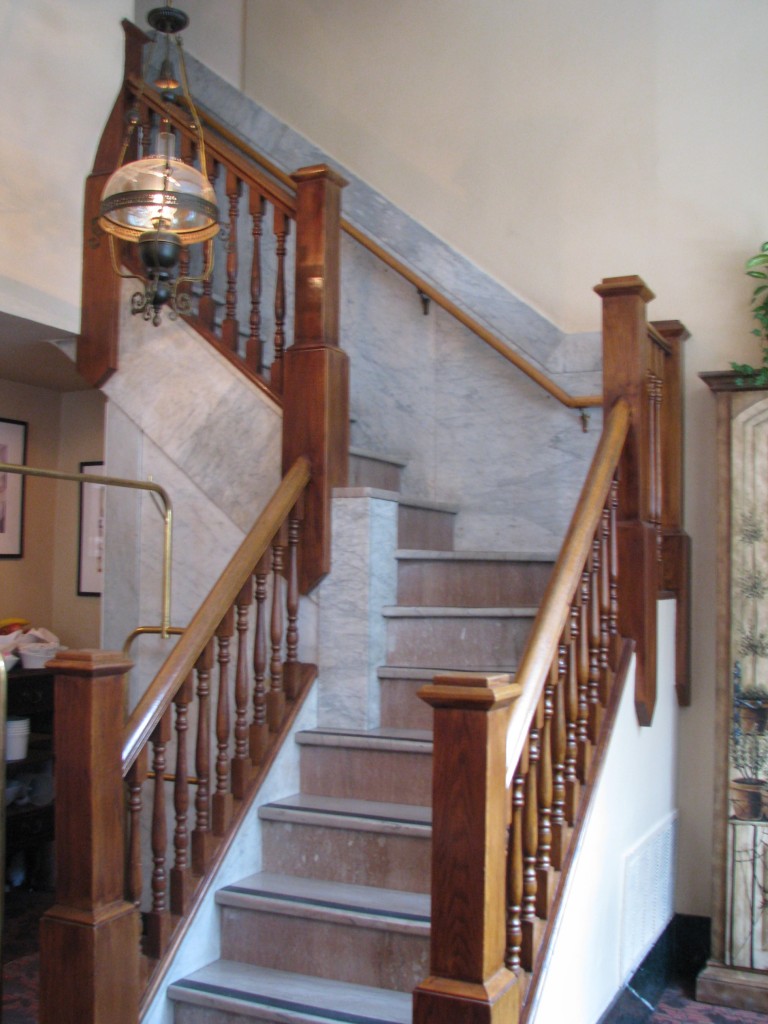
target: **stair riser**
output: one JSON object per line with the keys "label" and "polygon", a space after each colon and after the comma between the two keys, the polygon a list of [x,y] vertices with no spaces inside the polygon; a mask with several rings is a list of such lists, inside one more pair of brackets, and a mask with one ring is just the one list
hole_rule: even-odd
{"label": "stair riser", "polygon": [[427,936],[401,933],[391,929],[382,930],[352,923],[339,923],[298,916],[227,907],[222,909],[222,957],[272,968],[383,988],[407,991],[412,990],[429,972],[429,941]]}
{"label": "stair riser", "polygon": [[431,842],[429,838],[283,822],[264,821],[262,831],[263,869],[302,877],[396,889],[400,891],[430,892],[430,858]]}
{"label": "stair riser", "polygon": [[532,620],[528,616],[501,619],[487,618],[458,618],[444,617],[390,618],[387,623],[387,664],[401,666],[468,669],[495,667],[501,668],[515,666],[520,659]]}
{"label": "stair riser", "polygon": [[433,709],[417,696],[418,690],[425,684],[425,680],[387,679],[380,683],[380,709],[381,723],[382,727],[429,729],[433,728]]}
{"label": "stair riser", "polygon": [[367,487],[399,492],[401,484],[401,467],[395,464],[369,457],[354,454],[350,454],[348,483],[350,487]]}
{"label": "stair riser", "polygon": [[327,747],[303,746],[301,756],[301,790],[307,794],[427,806],[431,801],[431,754]]}
{"label": "stair riser", "polygon": [[401,549],[450,551],[453,547],[455,513],[437,510],[421,508],[400,504],[398,511],[398,545]]}
{"label": "stair riser", "polygon": [[451,561],[423,559],[405,559],[398,562],[398,604],[406,606],[481,607],[530,606],[539,605],[551,572],[551,562]]}

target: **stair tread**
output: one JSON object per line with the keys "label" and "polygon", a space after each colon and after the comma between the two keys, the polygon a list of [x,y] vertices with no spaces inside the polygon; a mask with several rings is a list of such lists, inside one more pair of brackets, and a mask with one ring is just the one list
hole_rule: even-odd
{"label": "stair tread", "polygon": [[392,727],[383,727],[367,730],[336,729],[319,727],[311,730],[303,730],[296,735],[297,743],[305,745],[385,751],[395,751],[432,754],[432,734],[429,730]]}
{"label": "stair tread", "polygon": [[249,909],[267,908],[296,916],[350,921],[383,926],[395,926],[401,930],[427,934],[429,929],[430,897],[426,894],[266,872],[259,872],[220,889],[215,896],[218,904]]}
{"label": "stair tread", "polygon": [[555,553],[549,552],[482,550],[462,550],[398,549],[395,553],[397,559],[404,560],[463,561],[487,561],[510,562],[534,561],[541,562],[554,562],[556,557]]}
{"label": "stair tread", "polygon": [[426,836],[431,835],[431,807],[371,801],[348,798],[322,796],[299,793],[267,804],[259,810],[260,817],[272,820],[298,820],[339,828],[353,828],[373,831],[380,830]]}
{"label": "stair tread", "polygon": [[410,1024],[412,1017],[412,994],[335,981],[220,959],[173,984],[168,990],[171,998],[213,1008],[228,1009],[239,1014],[288,1022],[344,1022],[348,1024]]}
{"label": "stair tread", "polygon": [[535,606],[499,607],[477,607],[467,608],[459,606],[385,606],[382,610],[382,615],[387,618],[433,618],[437,617],[446,618],[522,618],[535,616],[539,608]]}
{"label": "stair tread", "polygon": [[[382,665],[377,668],[377,675],[379,679],[402,680],[412,680],[430,682],[436,676],[466,672],[467,668],[459,668],[452,666],[430,667],[413,667],[398,665]],[[517,670],[517,665],[503,667],[497,666],[482,666],[472,671],[476,673],[493,675],[504,674],[514,675]]]}
{"label": "stair tread", "polygon": [[364,486],[334,487],[333,492],[333,497],[370,497],[385,500],[395,501],[402,506],[411,507],[431,511],[444,512],[454,514],[459,512],[458,506],[446,503],[407,496],[398,491],[362,485]]}

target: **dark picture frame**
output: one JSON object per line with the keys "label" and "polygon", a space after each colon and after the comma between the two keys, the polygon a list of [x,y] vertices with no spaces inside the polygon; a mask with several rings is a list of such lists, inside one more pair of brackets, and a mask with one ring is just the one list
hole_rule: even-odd
{"label": "dark picture frame", "polygon": [[[104,507],[106,487],[97,483],[80,481],[78,568],[77,596],[101,596],[103,592],[104,528]],[[80,474],[99,475],[103,474],[104,464],[99,462],[81,462],[79,468]]]}
{"label": "dark picture frame", "polygon": [[[25,478],[21,474],[5,472],[0,472],[0,558],[23,558]],[[28,422],[0,417],[0,463],[19,465],[26,465],[26,455]]]}

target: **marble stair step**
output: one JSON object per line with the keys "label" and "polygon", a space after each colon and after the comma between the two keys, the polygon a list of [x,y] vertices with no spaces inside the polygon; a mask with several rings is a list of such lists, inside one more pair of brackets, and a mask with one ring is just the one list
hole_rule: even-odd
{"label": "marble stair step", "polygon": [[401,475],[406,463],[401,459],[386,457],[358,448],[351,447],[349,451],[349,473],[348,478],[350,487],[368,487],[400,492],[401,484]]}
{"label": "marble stair step", "polygon": [[397,598],[400,605],[474,607],[519,605],[530,606],[540,603],[554,564],[552,553],[525,552],[451,551],[401,550],[396,553],[398,568]]}
{"label": "marble stair step", "polygon": [[428,892],[430,888],[431,807],[338,798],[305,794],[296,795],[263,805],[258,812],[262,822],[262,863],[265,871],[413,892]]}
{"label": "marble stair step", "polygon": [[432,736],[430,731],[414,729],[336,730],[323,728],[300,732],[296,738],[301,747],[301,789],[303,793],[395,803],[425,805],[431,801],[432,771]]}
{"label": "marble stair step", "polygon": [[497,665],[508,671],[504,666],[517,665],[538,608],[532,606],[475,608],[398,606],[383,609],[387,630],[387,664],[405,667],[438,668],[448,664],[459,670],[474,670],[480,665]]}
{"label": "marble stair step", "polygon": [[346,983],[223,960],[205,966],[169,988],[169,995],[176,1005],[175,1024],[225,1024],[229,1016],[239,1023],[246,1019],[251,1024],[331,1024],[342,1021],[346,1024],[412,1024],[412,995],[408,993]]}
{"label": "marble stair step", "polygon": [[266,967],[306,973],[347,982],[410,991],[429,973],[429,895],[261,872],[222,889],[215,896],[221,912],[221,954],[224,959],[238,960]]}
{"label": "marble stair step", "polygon": [[333,495],[337,497],[368,497],[397,502],[397,543],[399,549],[412,549],[451,550],[453,546],[455,521],[458,509],[454,506],[439,502],[428,501],[405,496],[396,491],[367,487],[334,488]]}

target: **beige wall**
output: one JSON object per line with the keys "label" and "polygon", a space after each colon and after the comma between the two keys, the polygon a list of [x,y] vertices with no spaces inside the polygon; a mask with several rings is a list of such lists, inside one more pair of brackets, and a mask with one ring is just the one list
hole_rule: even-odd
{"label": "beige wall", "polygon": [[[72,647],[99,647],[100,619],[100,602],[98,598],[77,596],[79,490],[77,484],[28,477],[25,484],[24,553],[21,559],[0,559],[0,618],[20,614],[36,626],[43,626],[53,631],[65,645]],[[0,380],[0,416],[27,422],[27,466],[77,473],[79,461],[97,461],[102,458],[103,416],[104,399],[99,392],[80,392],[65,394]]]}
{"label": "beige wall", "polygon": [[63,4],[54,0],[26,0],[22,3],[6,1],[0,5],[0,94],[5,98],[0,110],[0,183],[0,235],[6,242],[0,249],[0,310],[67,331],[79,331],[83,185],[92,165],[100,133],[116,97],[122,75],[123,33],[119,21],[133,12],[130,0],[79,0],[74,4]]}

